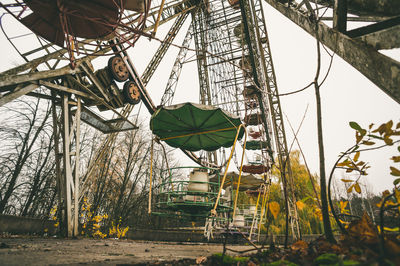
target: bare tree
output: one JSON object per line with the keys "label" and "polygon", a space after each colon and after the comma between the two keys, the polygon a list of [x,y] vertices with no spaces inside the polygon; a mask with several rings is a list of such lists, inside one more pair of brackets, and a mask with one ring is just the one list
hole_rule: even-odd
{"label": "bare tree", "polygon": [[3,122],[0,128],[0,138],[1,142],[0,149],[0,165],[2,165],[0,196],[0,213],[6,213],[7,206],[12,209],[18,208],[14,204],[22,205],[21,197],[15,198],[11,205],[9,203],[11,198],[18,187],[21,177],[27,173],[27,163],[32,156],[38,152],[38,148],[39,142],[49,124],[50,109],[48,104],[41,108],[40,99],[22,99],[11,105],[1,108],[2,116],[7,118]]}

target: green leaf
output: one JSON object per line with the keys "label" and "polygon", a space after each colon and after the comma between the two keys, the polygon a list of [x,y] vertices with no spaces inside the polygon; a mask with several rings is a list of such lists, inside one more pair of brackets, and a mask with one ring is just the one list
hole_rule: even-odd
{"label": "green leaf", "polygon": [[304,203],[306,201],[309,199],[314,199],[310,196],[305,196],[307,197],[302,198],[300,201]]}
{"label": "green leaf", "polygon": [[400,178],[398,178],[394,180],[393,183],[396,187],[400,182]]}
{"label": "green leaf", "polygon": [[352,121],[350,122],[349,123],[350,127],[356,130],[361,132],[362,130],[361,126],[357,123],[353,121]]}

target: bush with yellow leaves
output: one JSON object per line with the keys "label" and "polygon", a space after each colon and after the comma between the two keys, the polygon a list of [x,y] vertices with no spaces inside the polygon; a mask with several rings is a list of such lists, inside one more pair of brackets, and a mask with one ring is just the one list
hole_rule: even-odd
{"label": "bush with yellow leaves", "polygon": [[107,214],[99,215],[94,215],[92,210],[91,209],[91,205],[88,201],[86,197],[83,200],[83,204],[81,210],[80,218],[82,226],[81,227],[81,235],[91,236],[97,238],[103,238],[107,237],[107,234],[103,231],[107,231],[104,228],[106,225],[105,221],[109,218]]}
{"label": "bush with yellow leaves", "polygon": [[122,222],[122,218],[120,216],[116,226],[113,220],[110,226],[109,218],[108,214],[99,215],[95,215],[91,209],[91,205],[88,201],[86,197],[83,200],[83,204],[81,210],[80,218],[82,226],[81,227],[81,234],[84,235],[93,237],[98,238],[102,238],[111,237],[120,239],[121,238],[125,238],[130,226],[124,227],[121,226]]}

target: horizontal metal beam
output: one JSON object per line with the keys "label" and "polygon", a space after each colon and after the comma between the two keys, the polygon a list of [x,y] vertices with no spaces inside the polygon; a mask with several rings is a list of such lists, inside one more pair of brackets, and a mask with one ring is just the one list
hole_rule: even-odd
{"label": "horizontal metal beam", "polygon": [[400,25],[392,27],[391,27],[387,29],[372,33],[357,38],[378,50],[381,49],[388,49],[399,48],[400,46]]}
{"label": "horizontal metal beam", "polygon": [[49,88],[64,92],[72,93],[73,94],[96,101],[97,99],[89,94],[81,91],[76,90],[60,85],[45,81],[41,80],[38,81],[39,84]]}
{"label": "horizontal metal beam", "polygon": [[[123,125],[122,126],[117,128],[115,124],[122,121],[110,120],[106,120],[93,112],[91,110],[84,107],[81,107],[81,114],[80,116],[81,120],[98,130],[105,134],[109,134],[110,133],[131,130],[137,129],[139,128],[135,125],[122,120]],[[75,113],[75,111],[72,112]]]}
{"label": "horizontal metal beam", "polygon": [[12,101],[30,92],[31,92],[37,88],[38,88],[38,85],[32,84],[31,84],[27,86],[19,86],[14,90],[2,96],[0,96],[0,106],[2,106],[7,103]]}
{"label": "horizontal metal beam", "polygon": [[59,69],[43,71],[24,74],[16,75],[5,75],[0,77],[0,87],[8,86],[13,85],[17,85],[23,83],[31,82],[33,81],[45,79],[49,79],[69,74],[75,74],[81,72],[78,68],[74,70],[71,69],[69,65]]}
{"label": "horizontal metal beam", "polygon": [[[356,22],[376,22],[383,21],[389,18],[387,17],[383,17],[365,16],[359,16],[357,17],[347,17],[347,21]],[[333,20],[333,17],[325,16],[323,17],[321,17],[320,20],[331,21]]]}
{"label": "horizontal metal beam", "polygon": [[[397,0],[383,0],[377,1],[379,0],[348,0],[348,9],[349,13],[358,15],[381,16],[394,16],[398,15],[398,13],[400,6],[400,2]],[[308,1],[313,2],[319,5],[330,7],[334,6],[334,0],[310,0]]]}
{"label": "horizontal metal beam", "polygon": [[346,32],[346,36],[347,35],[352,38],[360,37],[369,34],[383,30],[396,26],[400,25],[400,16],[392,18],[379,22],[362,27],[351,30]]}
{"label": "horizontal metal beam", "polygon": [[48,54],[47,54],[39,58],[34,59],[28,62],[18,66],[10,69],[1,73],[0,74],[0,78],[4,77],[5,76],[16,75],[19,73],[29,70],[34,69],[40,64],[50,60],[62,57],[62,55],[66,53],[67,51],[66,49],[62,49]]}
{"label": "horizontal metal beam", "polygon": [[[30,92],[25,95],[29,96],[42,99],[48,100],[52,100],[55,98],[50,95],[49,95],[42,93],[34,92]],[[60,98],[57,97],[56,100],[56,102],[60,103]]]}
{"label": "horizontal metal beam", "polygon": [[[396,102],[400,103],[400,62],[397,61],[380,53],[375,49],[359,40],[350,38],[344,34],[330,28],[322,22],[318,22],[318,35],[321,43],[322,43],[341,57],[380,88]],[[316,21],[312,21],[307,16],[292,8],[286,6],[274,0],[265,0],[266,2],[314,37],[316,36]]]}

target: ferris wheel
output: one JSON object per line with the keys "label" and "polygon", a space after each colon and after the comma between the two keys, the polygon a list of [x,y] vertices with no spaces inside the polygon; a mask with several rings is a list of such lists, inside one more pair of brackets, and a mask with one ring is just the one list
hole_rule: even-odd
{"label": "ferris wheel", "polygon": [[[141,100],[152,116],[151,127],[158,141],[182,149],[198,166],[189,167],[188,178],[174,176],[175,169],[166,169],[167,180],[159,193],[165,197],[154,205],[160,210],[167,210],[169,214],[206,219],[207,227],[221,221],[228,221],[236,228],[244,228],[250,220],[250,237],[262,220],[265,213],[271,167],[276,157],[285,168],[280,170],[286,175],[290,172],[286,141],[270,48],[261,0],[228,1],[222,0],[198,1],[193,0],[181,1],[117,1],[93,0],[83,4],[79,1],[15,1],[2,1],[0,6],[5,12],[2,17],[2,30],[26,63],[1,73],[0,84],[2,95],[0,99],[2,105],[24,95],[52,100],[54,110],[61,107],[61,118],[53,111],[54,133],[57,138],[56,153],[64,156],[57,160],[57,174],[64,187],[63,195],[66,208],[66,220],[68,236],[77,234],[78,205],[85,182],[91,178],[97,162],[104,156],[120,131],[138,129],[127,117]],[[185,22],[190,17],[191,21],[173,67],[159,106],[155,105],[145,87]],[[199,80],[199,103],[172,104],[179,77],[188,51],[195,51]],[[108,135],[100,150],[91,163],[84,179],[80,181],[79,166],[79,137],[81,120]],[[143,74],[138,73],[127,51],[141,36],[154,39],[158,26],[173,20],[172,25]],[[243,208],[237,206],[238,192],[248,190],[262,198],[256,205]],[[91,60],[101,56],[108,57],[108,64],[103,68],[95,69]],[[20,32],[8,31],[7,23],[14,23],[17,19],[23,26]],[[107,110],[114,112],[115,118],[106,120],[98,113]],[[293,203],[290,208],[292,212],[292,228],[296,228],[296,207]],[[25,39],[31,39],[28,51],[20,48]],[[195,49],[189,46],[193,39]],[[38,92],[37,87],[47,88]],[[101,9],[105,12],[92,12]]]}

